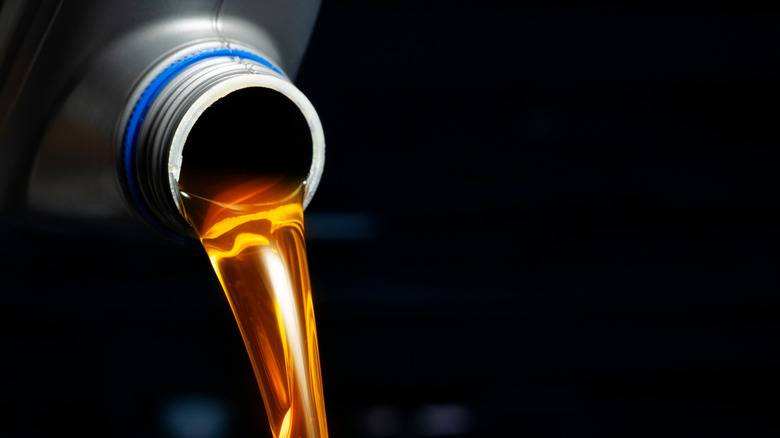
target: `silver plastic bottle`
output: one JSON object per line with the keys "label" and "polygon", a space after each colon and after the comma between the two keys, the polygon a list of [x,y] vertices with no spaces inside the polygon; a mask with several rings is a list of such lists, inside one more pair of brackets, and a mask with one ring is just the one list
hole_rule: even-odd
{"label": "silver plastic bottle", "polygon": [[[233,135],[229,149],[224,152],[242,163],[267,147],[289,152],[289,156],[276,157],[282,165],[308,168],[306,204],[315,192],[324,161],[324,141],[319,118],[307,98],[290,83],[299,66],[319,8],[319,0],[63,0],[57,1],[5,0],[0,11],[0,215],[3,221],[135,236],[154,236],[153,229],[178,239],[192,235],[180,213],[177,181],[182,157],[187,153],[187,135],[206,110],[217,101],[259,89],[267,92],[247,106],[246,99],[233,99],[237,105],[220,105],[223,114],[212,128]],[[279,143],[285,129],[298,130],[289,144]],[[265,130],[273,130],[275,145],[265,144]],[[270,110],[276,117],[270,126],[260,118]],[[238,114],[243,117],[243,127],[231,122]],[[255,120],[251,118],[253,109],[262,109]]]}

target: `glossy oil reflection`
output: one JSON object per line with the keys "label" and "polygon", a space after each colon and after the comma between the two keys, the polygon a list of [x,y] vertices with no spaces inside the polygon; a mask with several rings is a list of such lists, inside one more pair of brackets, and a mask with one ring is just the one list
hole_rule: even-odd
{"label": "glossy oil reflection", "polygon": [[316,331],[303,233],[303,181],[293,184],[286,178],[252,178],[223,185],[218,188],[195,193],[188,190],[190,186],[197,188],[194,178],[183,174],[181,179],[182,199],[188,221],[194,226],[224,289],[239,327],[259,384],[274,437],[327,437],[327,433]]}

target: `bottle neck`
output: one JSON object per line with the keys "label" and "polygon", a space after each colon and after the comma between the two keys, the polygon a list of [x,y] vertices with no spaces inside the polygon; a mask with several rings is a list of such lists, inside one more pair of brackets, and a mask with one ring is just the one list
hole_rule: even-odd
{"label": "bottle neck", "polygon": [[223,49],[203,52],[179,60],[157,76],[147,87],[136,104],[127,127],[124,146],[124,167],[128,190],[135,204],[146,220],[171,237],[189,241],[195,234],[184,219],[179,190],[179,178],[182,166],[214,166],[214,175],[225,175],[235,172],[263,175],[267,173],[296,175],[302,172],[306,175],[305,206],[309,203],[318,185],[324,162],[324,137],[319,119],[311,103],[280,71],[265,59],[247,52]]}

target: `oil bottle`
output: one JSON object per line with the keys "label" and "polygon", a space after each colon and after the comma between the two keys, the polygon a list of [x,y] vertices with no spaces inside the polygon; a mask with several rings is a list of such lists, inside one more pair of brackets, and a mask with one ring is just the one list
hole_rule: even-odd
{"label": "oil bottle", "polygon": [[[282,95],[295,104],[308,123],[311,152],[293,154],[310,164],[304,204],[313,196],[323,167],[324,146],[319,119],[307,98],[291,83],[304,53],[319,7],[319,1],[189,0],[102,1],[5,0],[0,9],[0,215],[1,221],[100,234],[156,239],[161,235],[186,239],[195,237],[177,205],[177,163],[183,152],[185,134],[209,104],[224,96],[249,88],[263,88]],[[247,139],[258,134],[258,142],[246,140],[239,146],[256,150],[263,135],[250,127],[231,124],[229,113],[221,130],[244,130]],[[236,162],[246,162],[247,156],[236,151]],[[226,111],[236,113],[244,109],[224,106]]]}
{"label": "oil bottle", "polygon": [[235,315],[257,377],[274,437],[327,437],[317,341],[303,234],[303,211],[316,190],[324,164],[324,135],[318,115],[310,102],[292,83],[316,17],[319,2],[303,1],[199,0],[159,1],[49,1],[7,0],[0,11],[0,198],[0,218],[6,222],[92,233],[185,241],[200,240],[213,265]]}

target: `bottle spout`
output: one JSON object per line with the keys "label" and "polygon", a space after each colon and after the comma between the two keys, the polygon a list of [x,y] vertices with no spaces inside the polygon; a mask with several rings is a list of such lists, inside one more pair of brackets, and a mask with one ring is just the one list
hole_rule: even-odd
{"label": "bottle spout", "polygon": [[172,237],[189,238],[195,235],[185,220],[181,200],[181,168],[196,169],[198,174],[207,176],[199,181],[201,193],[214,192],[240,178],[269,178],[305,181],[304,207],[310,202],[317,188],[324,165],[324,136],[319,117],[309,100],[277,69],[249,56],[215,56],[195,62],[186,68],[175,71],[173,77],[166,79],[165,87],[154,88],[159,76],[148,86],[129,117],[124,143],[124,167],[128,191],[146,220]]}

